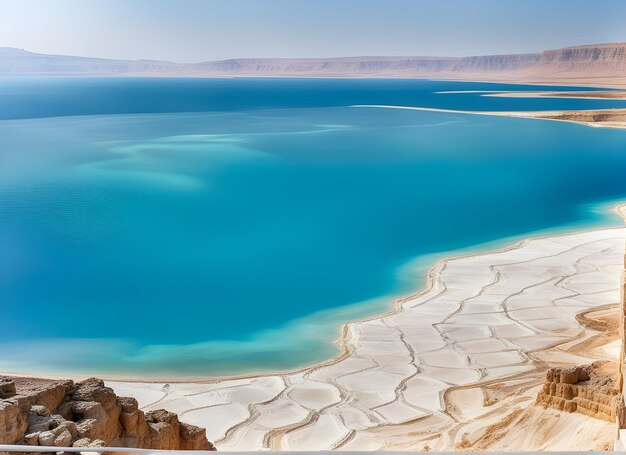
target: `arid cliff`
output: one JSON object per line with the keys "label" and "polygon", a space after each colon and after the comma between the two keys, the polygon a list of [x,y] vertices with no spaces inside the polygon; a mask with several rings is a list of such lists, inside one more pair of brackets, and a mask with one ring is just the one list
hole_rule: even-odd
{"label": "arid cliff", "polygon": [[623,75],[626,70],[626,43],[614,43],[610,44],[571,47],[555,50],[544,51],[541,56],[536,69],[539,72],[577,72],[582,74],[597,73]]}
{"label": "arid cliff", "polygon": [[474,56],[457,58],[449,57],[354,57],[319,59],[237,59],[213,62],[205,62],[192,65],[190,69],[193,73],[227,75],[232,74],[255,75],[300,75],[298,74],[345,76],[355,75],[368,76],[401,75],[412,76],[442,74],[450,74],[481,71],[508,71],[525,69],[537,63],[540,59],[540,54],[515,54],[509,55]]}
{"label": "arid cliff", "polygon": [[119,397],[99,379],[92,378],[78,383],[69,380],[61,381],[27,378],[0,378],[0,444],[22,444],[35,446],[84,447],[104,446],[176,450],[215,450],[206,438],[206,431],[198,427],[180,422],[176,414],[163,410],[157,410],[146,413],[138,409],[137,401],[133,398]]}
{"label": "arid cliff", "polygon": [[455,57],[386,57],[376,56],[321,58],[246,58],[185,64],[164,61],[144,60],[117,60],[32,53],[22,49],[0,48],[0,74],[126,75],[161,76],[228,77],[236,76],[335,77],[435,77],[482,80],[533,82],[566,82],[586,84],[626,85],[626,43],[611,43],[547,50],[541,53]]}

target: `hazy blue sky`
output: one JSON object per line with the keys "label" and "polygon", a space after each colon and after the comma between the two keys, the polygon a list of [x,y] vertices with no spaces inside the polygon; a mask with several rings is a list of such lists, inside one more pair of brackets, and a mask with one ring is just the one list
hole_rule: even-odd
{"label": "hazy blue sky", "polygon": [[297,57],[371,55],[465,55],[528,52],[586,43],[626,41],[626,0],[280,0],[0,0],[0,46],[18,47],[38,52],[120,58],[140,58],[163,59],[186,62],[239,57]]}

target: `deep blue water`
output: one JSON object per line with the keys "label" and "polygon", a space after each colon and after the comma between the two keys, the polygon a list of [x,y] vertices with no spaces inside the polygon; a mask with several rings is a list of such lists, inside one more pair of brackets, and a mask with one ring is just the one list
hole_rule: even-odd
{"label": "deep blue water", "polygon": [[392,297],[416,290],[423,282],[406,266],[421,257],[539,231],[618,223],[584,208],[626,196],[626,132],[548,121],[349,106],[356,104],[380,104],[472,110],[517,110],[625,107],[625,101],[483,97],[475,93],[440,94],[435,92],[457,90],[538,90],[536,86],[412,80],[7,78],[0,80],[0,370],[75,371],[117,374],[217,374],[293,367],[333,356],[339,323],[384,310]]}
{"label": "deep blue water", "polygon": [[595,89],[576,87],[535,86],[490,83],[397,79],[296,79],[252,78],[234,79],[170,78],[76,78],[6,77],[0,79],[0,119],[10,119],[105,114],[197,112],[236,112],[266,109],[339,107],[357,104],[384,104],[471,110],[526,110],[624,107],[626,102],[614,100],[536,99],[521,98],[517,99],[478,96],[474,93],[443,95],[439,91],[496,90],[506,91],[527,90],[551,90],[586,91]]}

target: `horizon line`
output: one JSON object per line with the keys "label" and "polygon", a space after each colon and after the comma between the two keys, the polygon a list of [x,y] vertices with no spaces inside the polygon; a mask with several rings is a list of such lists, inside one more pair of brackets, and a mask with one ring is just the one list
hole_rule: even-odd
{"label": "horizon line", "polygon": [[430,55],[347,55],[319,57],[233,57],[211,60],[204,60],[192,62],[183,62],[179,61],[147,58],[126,58],[104,57],[89,55],[81,55],[57,53],[48,53],[32,51],[25,48],[10,46],[0,46],[0,50],[9,50],[20,51],[31,54],[48,56],[61,57],[81,58],[105,60],[113,60],[135,62],[146,61],[167,63],[185,65],[242,60],[329,60],[369,58],[406,59],[460,59],[478,57],[523,55],[540,55],[546,52],[555,50],[601,46],[622,45],[626,46],[626,41],[617,41],[615,42],[584,44],[580,44],[551,49],[545,49],[535,52],[521,52],[485,54],[475,54],[458,56]]}

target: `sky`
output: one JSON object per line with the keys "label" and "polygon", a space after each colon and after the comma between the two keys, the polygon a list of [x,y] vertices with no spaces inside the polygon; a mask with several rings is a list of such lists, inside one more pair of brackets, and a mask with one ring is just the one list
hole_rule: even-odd
{"label": "sky", "polygon": [[320,57],[373,55],[410,56],[430,55],[457,56],[532,52],[574,45],[626,41],[626,0],[285,0],[0,0],[0,47],[15,47],[43,53],[129,59],[155,59],[182,62],[194,62],[244,57]]}

